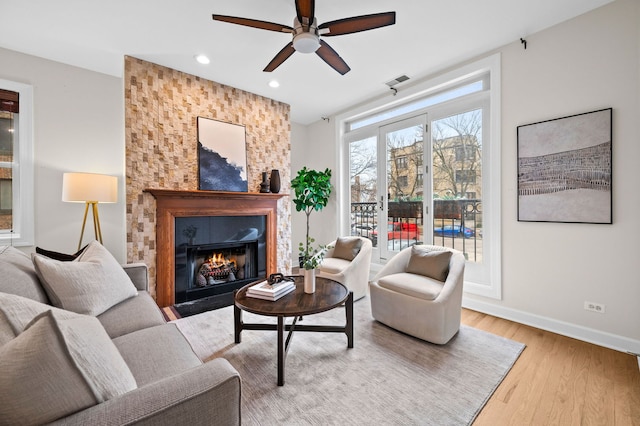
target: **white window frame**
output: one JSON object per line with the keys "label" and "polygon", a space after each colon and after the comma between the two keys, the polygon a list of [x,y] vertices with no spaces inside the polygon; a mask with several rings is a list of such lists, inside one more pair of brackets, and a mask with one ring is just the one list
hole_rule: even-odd
{"label": "white window frame", "polygon": [[[483,193],[483,222],[487,233],[483,237],[490,250],[488,260],[481,265],[466,262],[471,274],[465,274],[464,292],[500,300],[502,296],[501,261],[501,131],[500,123],[501,109],[501,59],[498,53],[459,68],[400,91],[391,100],[384,98],[360,106],[337,116],[335,122],[335,127],[339,162],[336,177],[338,193],[338,210],[340,214],[337,228],[341,236],[350,234],[349,165],[349,140],[363,136],[367,132],[349,131],[349,138],[345,138],[347,123],[359,118],[393,108],[446,89],[478,76],[488,75],[489,92],[488,96],[489,114],[483,114],[484,127],[489,129],[487,138],[483,143],[483,188],[487,188]],[[429,117],[430,122],[438,117]]]}
{"label": "white window frame", "polygon": [[12,208],[13,224],[11,232],[0,232],[0,245],[27,246],[34,246],[34,173],[33,144],[33,87],[29,85],[0,79],[0,88],[19,93],[19,119],[18,128],[14,130],[18,143],[14,145],[12,183]]}

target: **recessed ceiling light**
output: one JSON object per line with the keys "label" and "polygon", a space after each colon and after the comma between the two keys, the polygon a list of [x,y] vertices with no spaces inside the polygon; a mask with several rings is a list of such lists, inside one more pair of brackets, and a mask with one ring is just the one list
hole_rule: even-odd
{"label": "recessed ceiling light", "polygon": [[205,64],[205,65],[210,63],[210,59],[205,55],[204,54],[200,54],[195,56],[196,61],[200,63],[201,64]]}
{"label": "recessed ceiling light", "polygon": [[273,88],[276,88],[280,86],[279,82],[275,80],[271,80],[269,83],[269,86]]}

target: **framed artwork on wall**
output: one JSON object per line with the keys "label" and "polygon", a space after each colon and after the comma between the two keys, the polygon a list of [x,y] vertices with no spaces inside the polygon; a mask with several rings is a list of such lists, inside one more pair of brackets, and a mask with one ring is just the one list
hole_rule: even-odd
{"label": "framed artwork on wall", "polygon": [[518,192],[518,221],[612,224],[612,108],[599,110],[525,125],[517,126]]}
{"label": "framed artwork on wall", "polygon": [[243,126],[197,116],[198,158],[198,189],[203,190],[210,190],[240,192],[248,192],[246,149],[245,127]]}

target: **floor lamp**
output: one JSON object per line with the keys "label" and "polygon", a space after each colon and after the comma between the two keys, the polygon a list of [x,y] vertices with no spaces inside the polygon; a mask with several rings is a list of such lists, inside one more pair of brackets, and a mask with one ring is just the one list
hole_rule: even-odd
{"label": "floor lamp", "polygon": [[102,245],[102,237],[98,212],[98,203],[113,203],[117,202],[117,177],[99,174],[87,173],[63,173],[62,201],[67,202],[85,202],[85,209],[81,232],[78,247],[79,251],[81,247],[89,208],[91,207],[93,219],[95,237]]}

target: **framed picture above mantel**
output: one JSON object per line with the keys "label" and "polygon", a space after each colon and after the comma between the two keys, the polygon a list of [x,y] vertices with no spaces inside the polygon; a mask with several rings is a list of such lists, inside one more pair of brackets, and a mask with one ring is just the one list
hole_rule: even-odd
{"label": "framed picture above mantel", "polygon": [[247,165],[245,126],[224,122],[203,117],[197,117],[198,157],[198,190],[209,190],[239,192],[248,192]]}
{"label": "framed picture above mantel", "polygon": [[600,110],[519,126],[517,132],[518,186],[518,221],[612,224],[612,108]]}

